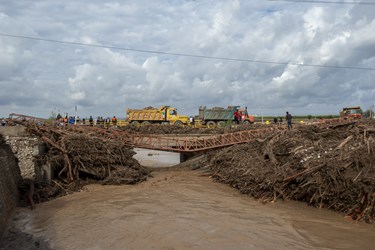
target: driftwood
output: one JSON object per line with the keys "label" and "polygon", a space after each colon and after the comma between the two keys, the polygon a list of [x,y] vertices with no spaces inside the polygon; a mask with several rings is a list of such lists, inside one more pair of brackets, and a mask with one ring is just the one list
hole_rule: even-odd
{"label": "driftwood", "polygon": [[280,132],[276,134],[272,136],[272,137],[268,142],[266,145],[264,155],[265,158],[269,158],[271,162],[271,163],[276,164],[278,163],[278,161],[273,152],[274,143],[279,139],[283,132]]}
{"label": "driftwood", "polygon": [[353,138],[353,135],[351,135],[349,136],[339,144],[336,148],[336,149],[340,149],[346,144]]}
{"label": "driftwood", "polygon": [[37,194],[40,198],[36,202],[48,200],[53,197],[67,194],[81,189],[86,183],[94,181],[104,184],[133,184],[147,180],[150,171],[141,166],[133,157],[135,153],[132,149],[126,137],[125,133],[113,130],[98,129],[94,129],[90,127],[82,128],[61,128],[45,126],[38,126],[31,124],[27,124],[29,132],[36,135],[47,144],[48,149],[45,155],[38,156],[37,163],[41,165],[47,164],[53,168],[56,174],[50,186],[41,186],[29,188],[28,195],[29,203],[33,206]]}
{"label": "driftwood", "polygon": [[241,192],[267,202],[274,201],[278,199],[289,199],[301,201],[317,207],[325,207],[345,214],[354,220],[364,220],[372,223],[375,219],[375,141],[369,131],[375,131],[375,121],[361,121],[361,123],[354,123],[335,125],[329,127],[315,126],[301,126],[285,132],[275,134],[266,140],[260,139],[250,143],[230,147],[208,154],[208,160],[212,178],[236,188]]}

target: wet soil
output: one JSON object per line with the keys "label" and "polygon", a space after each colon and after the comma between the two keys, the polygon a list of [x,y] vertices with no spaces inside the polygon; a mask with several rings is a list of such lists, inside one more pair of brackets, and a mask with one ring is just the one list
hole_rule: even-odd
{"label": "wet soil", "polygon": [[24,208],[19,209],[13,222],[14,226],[23,232],[48,240],[51,247],[58,249],[372,249],[375,242],[375,226],[368,224],[344,219],[342,215],[323,209],[317,209],[298,202],[284,201],[263,204],[246,195],[241,194],[236,190],[223,184],[214,182],[200,171],[166,170],[155,172],[149,181],[133,185],[114,186],[92,185],[86,186],[84,191],[39,204],[35,210]]}
{"label": "wet soil", "polygon": [[12,228],[14,229],[9,230],[0,240],[0,249],[3,250],[16,250],[14,249],[21,250],[50,250],[52,249],[46,241],[40,238],[34,237],[33,235],[22,232],[18,229]]}

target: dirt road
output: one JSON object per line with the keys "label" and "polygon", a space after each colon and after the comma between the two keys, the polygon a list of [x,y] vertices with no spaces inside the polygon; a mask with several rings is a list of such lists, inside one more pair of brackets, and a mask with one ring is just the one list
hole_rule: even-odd
{"label": "dirt road", "polygon": [[303,204],[292,202],[277,202],[273,204],[261,204],[250,197],[239,194],[236,190],[219,183],[214,183],[208,176],[201,176],[201,172],[183,171],[162,171],[154,173],[154,177],[148,181],[134,186],[109,186],[93,185],[86,187],[84,191],[48,202],[40,204],[32,211],[26,208],[19,209],[14,223],[23,231],[49,240],[51,246],[57,249],[373,249],[375,241],[375,226],[362,223],[354,223],[333,212],[308,207]]}

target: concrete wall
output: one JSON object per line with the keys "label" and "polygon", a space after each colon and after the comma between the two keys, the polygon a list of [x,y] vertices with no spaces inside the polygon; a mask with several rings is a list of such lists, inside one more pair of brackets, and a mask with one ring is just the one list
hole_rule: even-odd
{"label": "concrete wall", "polygon": [[18,183],[21,177],[20,174],[16,159],[10,147],[4,140],[4,139],[0,133],[0,237],[4,232],[6,228],[7,224],[12,216],[17,205],[18,199]]}
{"label": "concrete wall", "polygon": [[20,170],[22,179],[27,179],[32,180],[36,182],[44,182],[49,184],[51,180],[51,171],[50,167],[46,166],[40,166],[35,164],[35,157],[42,154],[46,152],[46,145],[38,139],[38,138],[27,133],[25,127],[21,126],[0,126],[0,132],[4,137],[4,139],[8,145],[10,145],[11,149],[18,161],[18,165]]}
{"label": "concrete wall", "polygon": [[34,161],[35,156],[42,154],[46,151],[46,146],[35,137],[30,135],[23,126],[0,126],[0,237],[3,233],[7,223],[11,218],[18,201],[18,184],[21,179],[28,179],[37,182],[51,183],[51,169],[48,165],[41,166],[37,166]]}

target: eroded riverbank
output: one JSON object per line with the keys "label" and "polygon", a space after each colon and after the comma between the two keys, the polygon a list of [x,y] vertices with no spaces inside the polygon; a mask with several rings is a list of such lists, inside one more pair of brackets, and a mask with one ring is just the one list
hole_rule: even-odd
{"label": "eroded riverbank", "polygon": [[132,186],[112,186],[92,185],[85,187],[84,191],[37,205],[35,211],[20,207],[14,221],[15,225],[23,231],[48,240],[51,246],[57,249],[372,249],[375,242],[375,226],[362,223],[354,223],[331,211],[315,209],[296,202],[279,202],[264,205],[250,197],[240,194],[235,190],[222,184],[213,182],[208,176],[201,176],[200,171],[181,171],[175,170],[155,172],[149,181]]}

